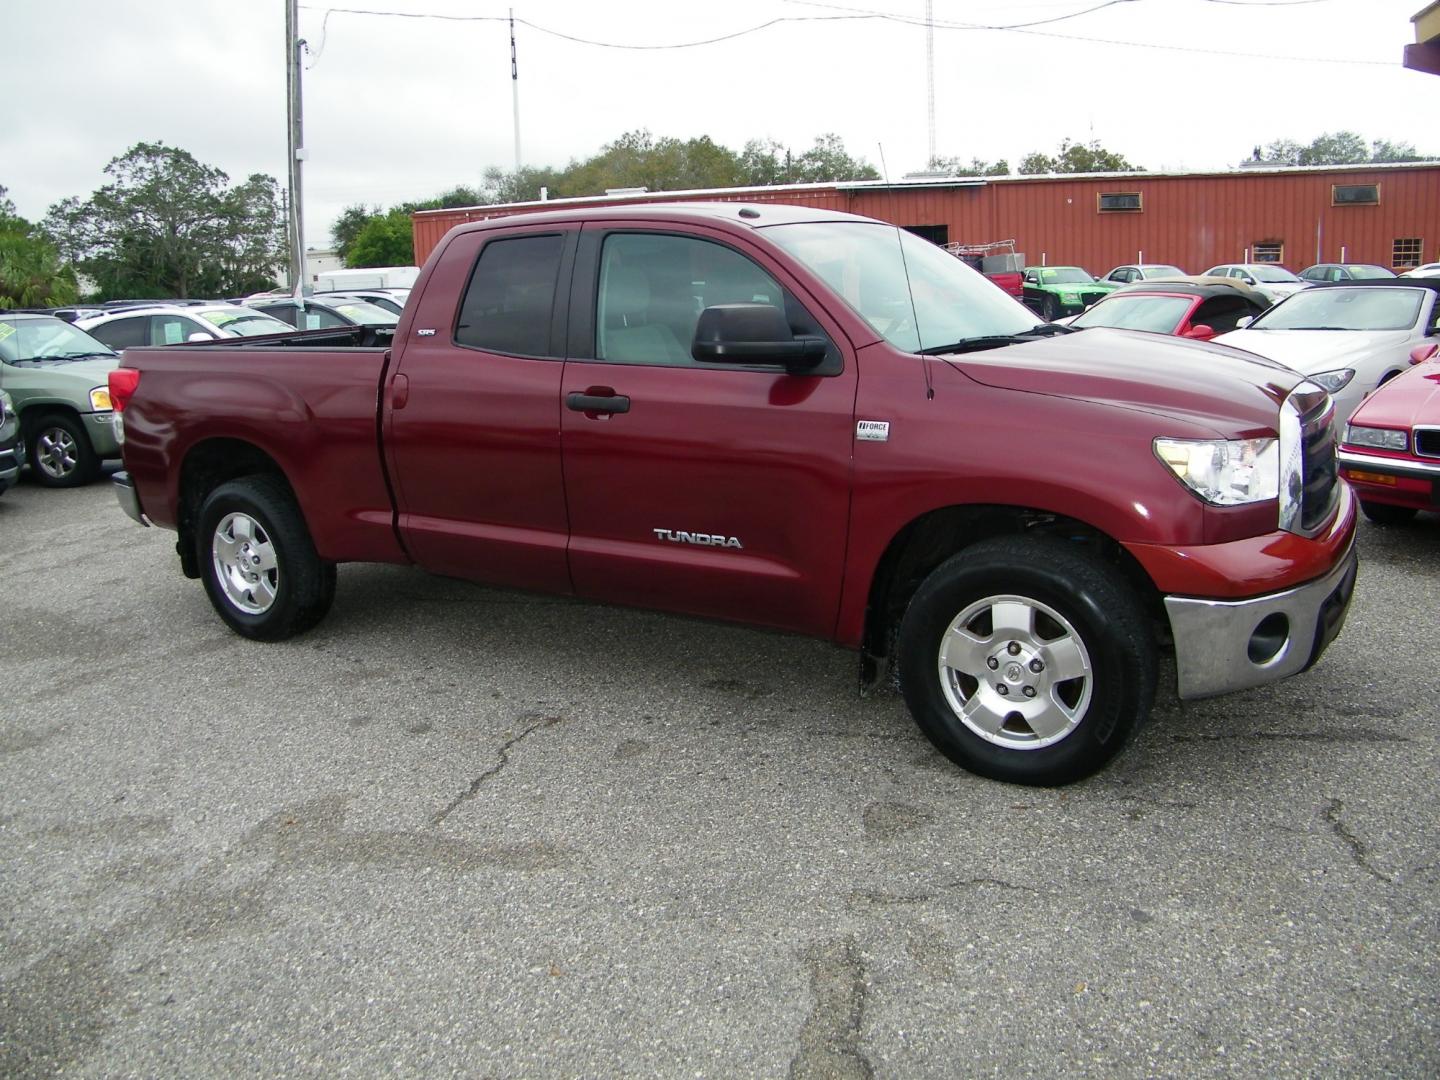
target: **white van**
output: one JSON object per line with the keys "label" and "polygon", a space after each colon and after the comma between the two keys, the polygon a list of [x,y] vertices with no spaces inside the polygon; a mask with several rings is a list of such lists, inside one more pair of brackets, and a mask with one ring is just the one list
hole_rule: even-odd
{"label": "white van", "polygon": [[313,289],[317,292],[338,291],[360,289],[407,288],[413,286],[420,272],[420,268],[415,266],[393,266],[335,270],[318,274],[313,283]]}

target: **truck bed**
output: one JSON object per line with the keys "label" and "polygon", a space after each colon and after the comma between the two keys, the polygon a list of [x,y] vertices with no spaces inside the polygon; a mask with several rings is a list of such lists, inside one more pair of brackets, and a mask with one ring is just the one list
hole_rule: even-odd
{"label": "truck bed", "polygon": [[126,349],[121,363],[140,372],[140,388],[126,413],[126,467],[147,495],[144,512],[157,524],[176,528],[182,476],[176,484],[177,463],[203,442],[211,458],[223,463],[231,448],[227,441],[265,447],[289,481],[304,512],[318,553],[330,560],[405,561],[394,531],[394,509],[379,444],[380,387],[390,353],[386,348],[244,347],[184,346]]}

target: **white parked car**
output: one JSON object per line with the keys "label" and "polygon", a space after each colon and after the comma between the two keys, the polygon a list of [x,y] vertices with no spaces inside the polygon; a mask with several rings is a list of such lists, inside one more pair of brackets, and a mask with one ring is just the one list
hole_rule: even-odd
{"label": "white parked car", "polygon": [[1307,288],[1309,284],[1284,267],[1276,264],[1250,263],[1246,264],[1223,264],[1206,270],[1203,276],[1236,278],[1260,292],[1272,303]]}
{"label": "white parked car", "polygon": [[73,324],[116,351],[135,346],[164,345],[292,332],[292,327],[252,308],[238,305],[217,304],[129,306],[84,313]]}
{"label": "white parked car", "polygon": [[313,293],[313,299],[329,303],[337,303],[343,300],[360,300],[400,316],[411,291],[408,287],[391,289],[353,289],[319,292]]}
{"label": "white parked car", "polygon": [[1440,340],[1440,279],[1409,279],[1397,278],[1318,286],[1301,292],[1268,309],[1245,327],[1216,337],[1213,341],[1262,355],[1298,371],[1325,388],[1335,400],[1337,423],[1345,423],[1369,392],[1409,367],[1411,350]]}
{"label": "white parked car", "polygon": [[1398,276],[1403,277],[1414,277],[1429,278],[1440,277],[1440,262],[1433,262],[1420,265],[1403,272]]}
{"label": "white parked car", "polygon": [[1121,285],[1159,278],[1180,278],[1186,276],[1184,271],[1178,267],[1170,264],[1131,264],[1113,268],[1100,281]]}

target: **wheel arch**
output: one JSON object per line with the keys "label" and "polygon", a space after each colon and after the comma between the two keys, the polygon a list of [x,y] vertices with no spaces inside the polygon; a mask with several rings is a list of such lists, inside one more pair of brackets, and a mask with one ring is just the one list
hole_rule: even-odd
{"label": "wheel arch", "polygon": [[1168,626],[1161,594],[1143,568],[1121,544],[1098,528],[1074,518],[1029,507],[1000,504],[959,504],[933,509],[914,518],[898,530],[887,545],[870,576],[861,643],[861,687],[872,686],[883,678],[894,655],[894,639],[907,606],[924,579],[941,563],[980,541],[1004,535],[1046,535],[1082,546],[1118,570],[1132,587],[1160,637]]}
{"label": "wheel arch", "polygon": [[41,419],[50,415],[62,415],[81,424],[82,430],[85,430],[81,411],[75,406],[67,401],[56,399],[32,399],[16,403],[16,411],[21,427],[22,435],[27,441]]}
{"label": "wheel arch", "polygon": [[288,487],[293,498],[294,488],[284,470],[272,456],[255,444],[236,438],[216,437],[199,441],[186,452],[179,473],[176,524],[179,535],[176,546],[186,578],[198,578],[200,573],[195,549],[194,536],[200,508],[208,494],[221,484],[247,476],[258,475],[274,476]]}

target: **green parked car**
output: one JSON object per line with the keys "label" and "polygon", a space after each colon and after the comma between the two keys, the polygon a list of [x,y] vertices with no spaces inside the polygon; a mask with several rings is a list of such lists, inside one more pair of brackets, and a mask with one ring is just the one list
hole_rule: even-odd
{"label": "green parked car", "polygon": [[38,482],[48,487],[70,487],[88,483],[98,476],[103,459],[120,457],[108,391],[108,374],[118,366],[119,355],[78,328],[52,316],[0,311],[0,390],[7,392],[19,417],[24,456]]}
{"label": "green parked car", "polygon": [[1023,302],[1042,317],[1052,321],[1066,315],[1078,314],[1118,287],[1114,284],[1100,281],[1083,268],[1070,266],[1039,266],[1025,268],[1023,275]]}

